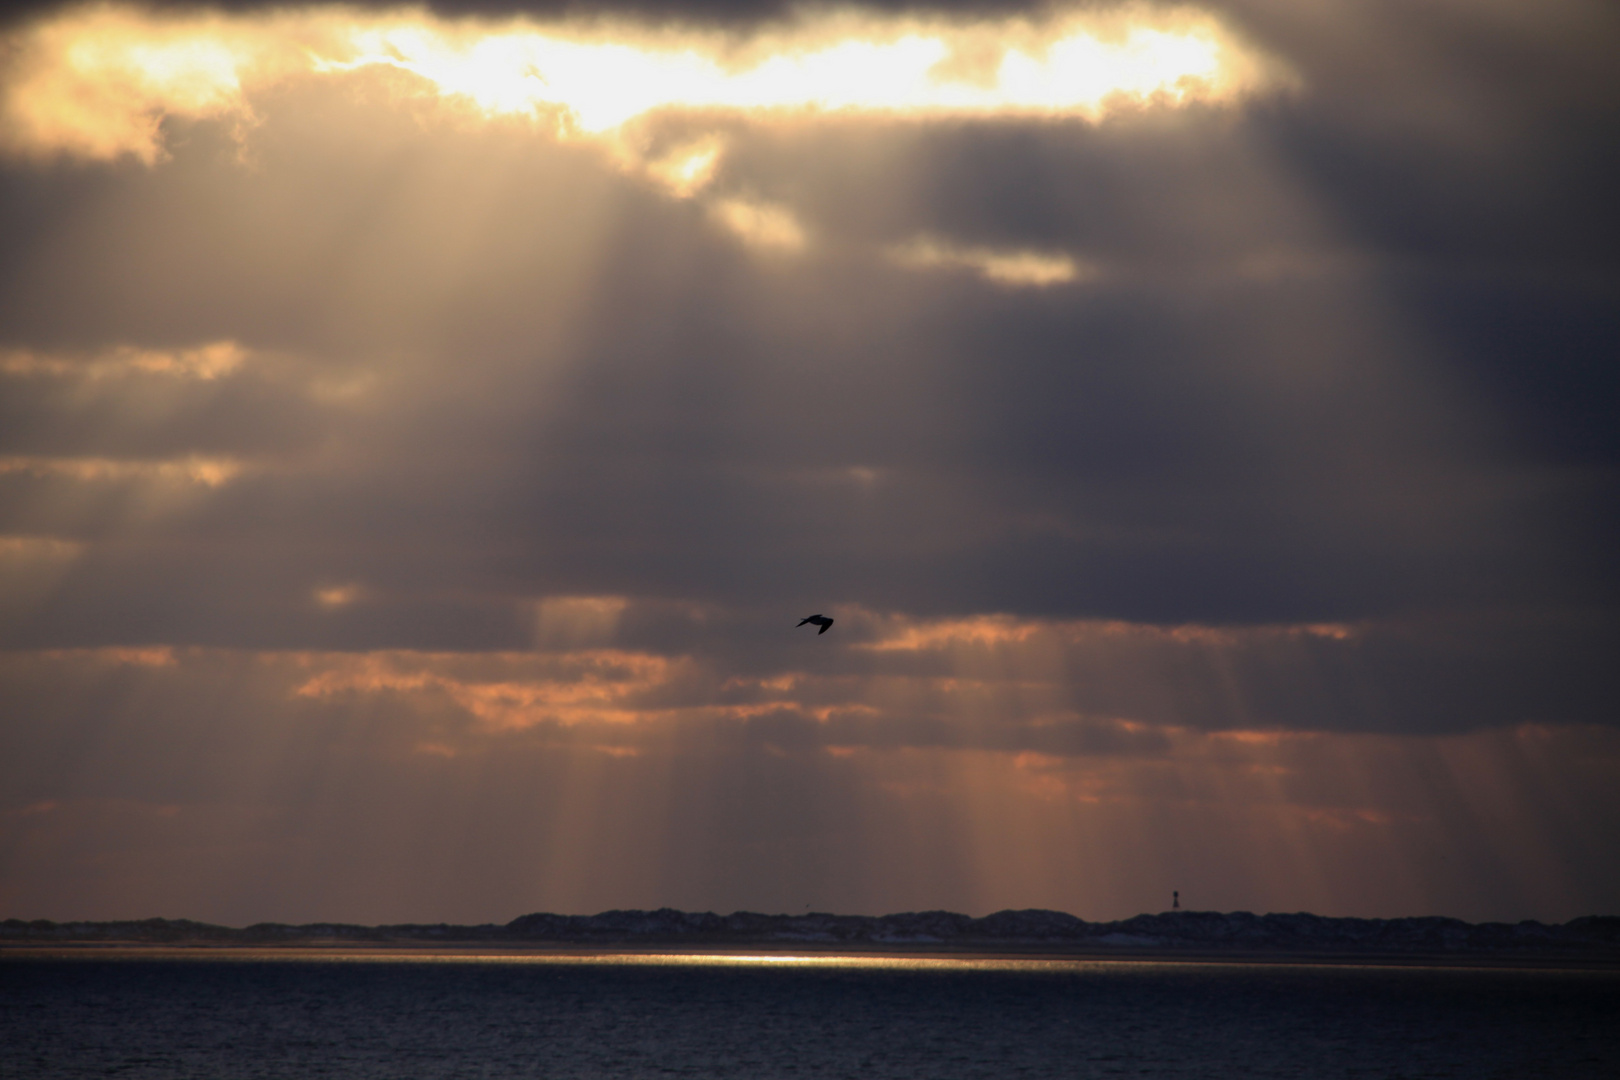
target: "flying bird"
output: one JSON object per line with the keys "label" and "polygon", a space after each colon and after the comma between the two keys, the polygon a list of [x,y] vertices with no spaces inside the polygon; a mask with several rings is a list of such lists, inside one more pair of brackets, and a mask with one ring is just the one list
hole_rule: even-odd
{"label": "flying bird", "polygon": [[817,625],[819,626],[818,635],[826,632],[833,624],[833,619],[820,614],[815,614],[805,618],[797,625],[802,626],[808,623]]}

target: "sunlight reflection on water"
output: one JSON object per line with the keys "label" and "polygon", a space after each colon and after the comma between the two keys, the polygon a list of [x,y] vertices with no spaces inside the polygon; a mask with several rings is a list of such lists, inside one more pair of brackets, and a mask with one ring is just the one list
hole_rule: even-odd
{"label": "sunlight reflection on water", "polygon": [[1620,1075],[1620,972],[883,954],[623,952],[531,953],[322,950],[125,950],[0,954],[0,1077],[369,1078],[738,1078],[1094,1078],[1124,1076],[1226,1078],[1451,1076],[1593,1078]]}

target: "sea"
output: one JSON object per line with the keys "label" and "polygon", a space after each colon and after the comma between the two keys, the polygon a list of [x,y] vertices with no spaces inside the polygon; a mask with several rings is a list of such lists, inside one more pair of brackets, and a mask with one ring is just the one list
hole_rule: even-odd
{"label": "sea", "polygon": [[153,953],[0,954],[0,1077],[246,1080],[250,1078],[490,1078],[737,1078],[741,1080],[1163,1077],[1208,1080],[1276,1078],[1620,1078],[1620,971],[1359,964],[1186,962],[830,956],[284,954],[244,951]]}

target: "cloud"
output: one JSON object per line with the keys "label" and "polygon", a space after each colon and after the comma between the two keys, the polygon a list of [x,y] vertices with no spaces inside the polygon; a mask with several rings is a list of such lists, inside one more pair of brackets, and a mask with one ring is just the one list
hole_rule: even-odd
{"label": "cloud", "polygon": [[206,380],[217,379],[234,371],[244,360],[244,352],[234,341],[220,341],[190,349],[167,351],[141,349],[125,346],[112,349],[108,353],[85,360],[14,350],[0,357],[0,370],[11,375],[32,375],[89,379],[112,378],[151,373]]}
{"label": "cloud", "polygon": [[213,487],[227,483],[240,471],[240,465],[235,461],[192,457],[175,461],[135,461],[100,458],[64,458],[0,457],[0,473],[23,473],[38,477],[60,475],[87,482],[138,480],[165,482],[181,480]]}
{"label": "cloud", "polygon": [[629,603],[628,597],[591,597],[553,596],[542,599],[537,605],[534,645],[541,649],[574,649],[608,644],[615,640],[619,623]]}
{"label": "cloud", "polygon": [[363,596],[363,590],[359,585],[351,583],[346,585],[335,585],[316,589],[314,595],[316,602],[325,608],[332,609],[344,607],[357,601]]}
{"label": "cloud", "polygon": [[[678,198],[689,198],[709,184],[714,178],[724,147],[723,141],[716,135],[711,134],[677,146],[662,156],[647,160],[644,167],[648,175]],[[628,156],[634,161],[634,154]]]}
{"label": "cloud", "polygon": [[607,650],[595,650],[552,657],[497,656],[469,666],[527,669],[528,677],[470,678],[456,672],[466,665],[451,657],[375,654],[358,657],[315,657],[310,662],[322,669],[292,691],[296,696],[314,698],[366,694],[444,697],[486,726],[496,730],[520,729],[542,724],[560,725],[633,723],[647,713],[636,704],[676,677],[667,658]]}
{"label": "cloud", "polygon": [[11,33],[12,54],[4,87],[0,139],[13,152],[38,157],[61,153],[90,158],[114,158],[127,153],[150,165],[162,155],[159,127],[165,115],[191,120],[229,117],[242,124],[253,117],[243,97],[242,76],[251,70],[260,76],[283,71],[292,62],[288,45],[266,49],[253,29],[210,14],[189,19],[155,18],[136,8],[96,5],[47,16]]}
{"label": "cloud", "polygon": [[[1042,743],[801,741],[789,729],[854,733],[852,725],[660,710],[628,723],[610,716],[513,725],[490,720],[526,706],[521,691],[560,677],[588,696],[638,681],[624,657],[272,654],[186,649],[149,653],[85,650],[0,657],[7,724],[0,726],[5,905],[23,917],[92,918],[171,910],[238,925],[266,918],[396,921],[427,909],[453,921],[499,920],[529,909],[589,912],[622,903],[703,907],[707,897],[748,909],[910,910],[934,902],[976,914],[1020,903],[1071,909],[1094,919],[1132,914],[1180,889],[1184,900],[1217,909],[1255,907],[1257,899],[1334,914],[1449,910],[1477,920],[1531,911],[1559,920],[1600,905],[1615,883],[1606,852],[1615,822],[1606,769],[1619,749],[1612,729],[1531,725],[1434,740],[1321,733],[1212,733],[1115,722],[1033,736]],[[630,683],[596,683],[604,662]]]}
{"label": "cloud", "polygon": [[[1431,5],[1420,12],[1247,0],[1207,10],[802,14],[721,6],[654,17],[463,19],[374,8],[42,9],[6,27],[7,150],[0,167],[0,788],[7,816],[7,909],[138,895],[185,916],[499,918],[543,906],[1054,906],[1130,915],[1196,873],[1212,905],[1539,915],[1612,907],[1616,498],[1614,219],[1606,16],[1590,5]],[[1041,104],[1055,79],[1175,45],[1217,42],[1222,75]],[[668,98],[608,79],[610,61],[693,72]],[[827,636],[793,635],[791,623],[816,610],[838,619]],[[587,60],[542,86],[541,59]],[[804,73],[848,63],[836,83]]]}
{"label": "cloud", "polygon": [[786,253],[797,252],[805,247],[807,239],[802,228],[795,220],[790,212],[781,207],[735,199],[728,199],[715,204],[713,210],[715,218],[747,244],[764,250]]}
{"label": "cloud", "polygon": [[1068,255],[1025,250],[997,250],[980,247],[960,247],[926,236],[889,249],[888,255],[895,263],[909,268],[924,269],[961,267],[973,270],[991,282],[1012,287],[1046,287],[1095,277],[1096,271],[1088,267],[1083,267]]}
{"label": "cloud", "polygon": [[[296,603],[274,606],[239,588],[232,601],[192,595],[174,607],[193,625],[228,621],[239,604],[260,606],[260,626],[231,635],[248,644],[350,643],[392,636],[415,642],[460,644],[458,653],[419,648],[309,653],[296,684],[297,695],[362,705],[369,700],[423,701],[503,730],[555,725],[734,723],[750,738],[792,747],[965,747],[1070,755],[1156,752],[1160,731],[1333,732],[1429,736],[1532,724],[1611,725],[1614,684],[1600,663],[1616,643],[1612,620],[1563,616],[1386,620],[1346,626],[1207,627],[987,617],[937,622],[839,607],[835,631],[811,646],[765,614],[710,606],[691,610],[645,601],[559,597],[541,601],[535,644],[522,640],[525,605],[450,601],[397,584],[317,588]],[[60,605],[42,617],[37,590],[19,571],[9,604],[13,638],[72,636]],[[173,638],[175,611],[157,612],[138,590],[102,596],[88,612],[116,607],[147,613],[146,640]],[[19,566],[50,558],[48,582],[60,593],[63,575],[88,557],[82,547],[17,543]],[[393,629],[432,618],[435,631]],[[488,643],[468,652],[464,641],[475,633]],[[116,622],[102,636],[124,636]]]}
{"label": "cloud", "polygon": [[924,117],[1077,116],[1096,119],[1118,104],[1220,101],[1248,95],[1277,82],[1276,66],[1243,44],[1214,17],[1194,9],[1127,8],[1099,14],[1062,13],[1035,20],[926,19],[850,13],[803,14],[752,38],[649,27],[627,20],[498,26],[448,22],[417,12],[374,13],[315,9],[242,15],[149,14],[134,7],[74,7],[12,32],[16,58],[4,88],[5,140],[16,153],[109,158],[128,153],[149,164],[161,156],[161,118],[254,120],[250,93],[297,74],[328,74],[384,67],[410,73],[441,95],[468,101],[483,114],[554,118],[569,129],[600,136],[659,110],[717,110],[759,114],[855,111]]}

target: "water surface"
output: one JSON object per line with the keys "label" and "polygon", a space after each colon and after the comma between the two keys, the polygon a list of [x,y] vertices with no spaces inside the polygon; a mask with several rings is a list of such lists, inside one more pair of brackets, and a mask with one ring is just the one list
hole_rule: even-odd
{"label": "water surface", "polygon": [[0,1078],[252,1078],[712,1078],[1039,1078],[1150,1077],[1247,1078],[1604,1078],[1620,1077],[1620,972],[1266,964],[817,957],[311,955],[310,954],[134,955],[0,958]]}

